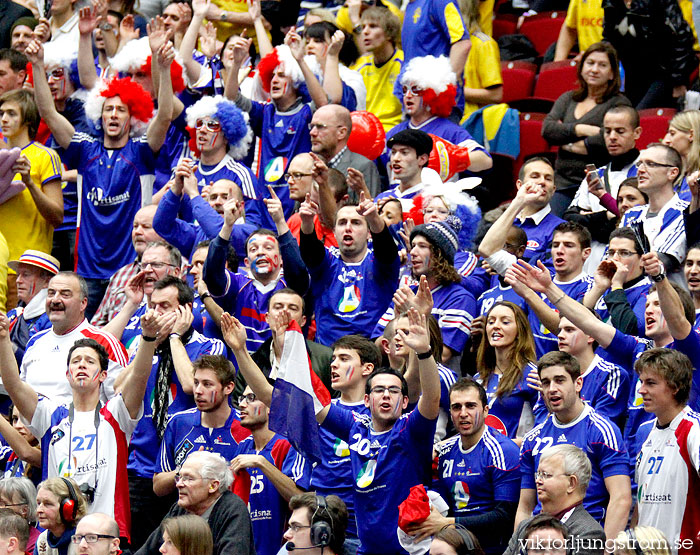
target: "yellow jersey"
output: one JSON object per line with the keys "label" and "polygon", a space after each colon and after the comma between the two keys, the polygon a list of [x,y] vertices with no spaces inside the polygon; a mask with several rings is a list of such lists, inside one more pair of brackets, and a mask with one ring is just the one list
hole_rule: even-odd
{"label": "yellow jersey", "polygon": [[[10,254],[10,260],[17,260],[22,253],[29,248],[51,254],[53,238],[53,228],[40,214],[28,189],[26,189],[17,195],[0,205],[0,232],[7,242]],[[30,175],[33,182],[40,188],[48,183],[57,180],[60,184],[61,176],[61,160],[55,151],[36,142],[31,142],[22,149],[22,154],[28,158],[31,164]],[[17,173],[13,179],[20,182],[21,176]],[[10,269],[9,273],[16,273]]]}
{"label": "yellow jersey", "polygon": [[376,114],[383,126],[386,133],[402,120],[402,104],[393,92],[394,86],[402,67],[404,58],[402,50],[396,49],[390,59],[380,66],[376,66],[373,54],[368,54],[359,58],[352,68],[361,74],[367,91],[366,102],[366,110]]}
{"label": "yellow jersey", "polygon": [[576,29],[579,47],[579,52],[584,52],[593,44],[602,40],[604,12],[602,6],[602,0],[571,0],[570,2],[565,21],[565,25],[572,29]]}
{"label": "yellow jersey", "polygon": [[[500,53],[496,41],[481,31],[471,32],[471,47],[464,70],[465,88],[486,89],[486,88],[503,84],[500,68]],[[465,100],[464,121],[475,111],[482,107]]]}

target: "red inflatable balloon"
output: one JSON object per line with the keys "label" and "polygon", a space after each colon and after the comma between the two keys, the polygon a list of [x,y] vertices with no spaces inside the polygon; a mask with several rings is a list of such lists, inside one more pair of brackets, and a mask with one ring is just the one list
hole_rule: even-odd
{"label": "red inflatable balloon", "polygon": [[460,147],[446,140],[431,134],[430,135],[433,140],[433,147],[429,158],[428,167],[434,170],[439,174],[442,181],[446,181],[456,173],[466,170],[471,165],[468,148],[464,147]]}
{"label": "red inflatable balloon", "polygon": [[386,137],[383,126],[375,114],[367,111],[356,111],[351,113],[352,129],[348,142],[348,148],[353,152],[360,154],[373,161],[381,155],[385,148]]}

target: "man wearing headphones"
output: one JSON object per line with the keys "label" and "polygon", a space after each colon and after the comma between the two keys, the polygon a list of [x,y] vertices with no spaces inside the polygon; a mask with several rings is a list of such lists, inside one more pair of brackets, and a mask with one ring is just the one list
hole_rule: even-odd
{"label": "man wearing headphones", "polygon": [[338,497],[334,495],[323,497],[310,492],[291,497],[289,504],[291,515],[289,519],[289,527],[283,536],[287,542],[284,546],[288,552],[299,550],[305,550],[310,555],[342,555],[348,515],[344,502]]}

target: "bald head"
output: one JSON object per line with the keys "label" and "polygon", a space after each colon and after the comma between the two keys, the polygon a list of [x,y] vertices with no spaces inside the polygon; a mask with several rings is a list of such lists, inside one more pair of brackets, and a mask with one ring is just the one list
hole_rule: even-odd
{"label": "bald head", "polygon": [[349,111],[342,106],[335,104],[329,104],[316,110],[311,121],[312,127],[310,134],[313,152],[328,160],[334,156],[344,148],[347,144],[352,127],[352,123]]}
{"label": "bald head", "polygon": [[[85,516],[79,521],[75,532],[76,536],[83,536],[91,534],[97,534],[103,536],[112,536],[112,538],[99,538],[98,542],[90,545],[92,548],[90,552],[95,555],[115,555],[119,552],[119,539],[120,533],[118,525],[114,518],[102,513],[93,513]],[[88,546],[84,539],[79,544],[79,552],[83,552],[80,548],[80,546]]]}

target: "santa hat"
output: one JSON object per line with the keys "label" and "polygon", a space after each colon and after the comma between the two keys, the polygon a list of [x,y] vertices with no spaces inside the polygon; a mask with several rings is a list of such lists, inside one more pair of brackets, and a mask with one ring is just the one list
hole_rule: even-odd
{"label": "santa hat", "polygon": [[456,90],[457,77],[451,67],[449,59],[444,56],[437,57],[433,56],[425,56],[411,59],[402,73],[400,81],[401,85],[415,85],[424,91],[422,97],[423,102],[433,115],[440,117],[446,117],[450,115],[452,109],[456,104]]}
{"label": "santa hat", "polygon": [[153,115],[154,107],[151,97],[142,87],[130,78],[122,78],[114,77],[109,80],[101,82],[89,92],[85,105],[85,113],[97,130],[102,128],[102,111],[105,100],[117,96],[128,106],[130,115],[130,132],[131,136],[141,135],[145,132],[148,124]]}
{"label": "santa hat", "polygon": [[259,63],[257,67],[257,73],[261,82],[263,89],[269,93],[272,78],[274,70],[282,64],[285,74],[291,78],[296,88],[304,81],[304,77],[300,67],[287,45],[278,45],[273,51],[265,56]]}
{"label": "santa hat", "polygon": [[249,119],[248,114],[242,111],[231,101],[226,100],[221,95],[213,96],[205,96],[186,110],[187,127],[194,130],[197,119],[207,117],[216,118],[221,124],[222,132],[229,145],[229,152],[234,159],[241,159],[246,155],[253,140],[253,133],[248,123]]}
{"label": "santa hat", "polygon": [[[151,64],[152,56],[148,37],[142,37],[142,38],[130,40],[115,56],[109,59],[111,69],[123,74],[128,73],[134,73],[140,71],[151,77]],[[183,65],[178,53],[175,60],[171,63],[170,70],[173,90],[176,94],[182,92],[185,87],[185,83],[183,75]]]}

